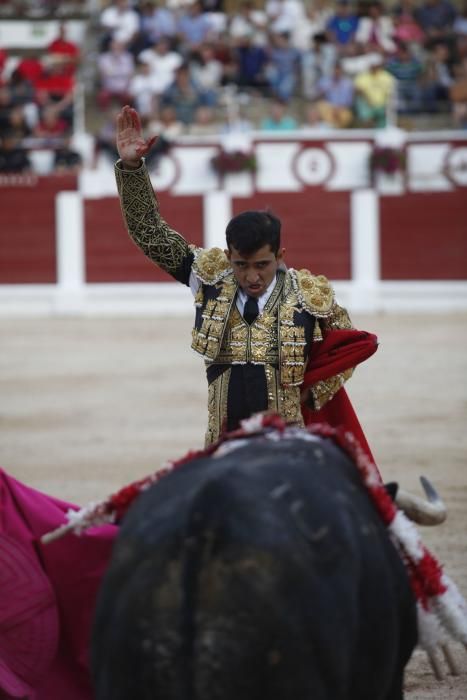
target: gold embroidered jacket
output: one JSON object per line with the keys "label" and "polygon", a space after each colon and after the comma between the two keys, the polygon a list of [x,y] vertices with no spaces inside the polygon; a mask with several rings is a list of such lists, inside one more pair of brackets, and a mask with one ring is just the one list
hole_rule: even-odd
{"label": "gold embroidered jacket", "polygon": [[[319,342],[326,328],[351,328],[348,313],[335,302],[332,288],[326,277],[313,275],[307,270],[278,270],[276,286],[262,313],[251,326],[246,323],[236,307],[237,283],[225,253],[219,248],[204,250],[188,244],[182,236],[171,228],[160,215],[157,201],[144,163],[138,170],[124,171],[117,162],[115,171],[123,216],[131,238],[147,257],[179,281],[188,284],[191,272],[195,274],[200,284],[195,300],[196,312],[192,343],[193,349],[203,356],[208,366],[221,365],[225,368],[210,384],[208,399],[209,418],[206,442],[210,443],[218,438],[226,419],[230,367],[235,364],[251,363],[264,366],[268,395],[268,409],[277,412],[290,422],[302,423],[300,404],[300,387],[303,382],[307,359],[312,342]],[[314,409],[320,409],[353,373],[349,371],[313,385],[310,393]]]}

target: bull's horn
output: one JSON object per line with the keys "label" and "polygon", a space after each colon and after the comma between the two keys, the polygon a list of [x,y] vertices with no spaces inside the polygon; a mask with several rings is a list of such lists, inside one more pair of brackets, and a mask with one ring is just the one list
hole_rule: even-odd
{"label": "bull's horn", "polygon": [[433,486],[423,475],[420,479],[428,501],[414,495],[399,489],[396,496],[396,502],[400,509],[413,521],[421,525],[436,525],[442,523],[446,518],[447,514],[447,510],[442,500]]}

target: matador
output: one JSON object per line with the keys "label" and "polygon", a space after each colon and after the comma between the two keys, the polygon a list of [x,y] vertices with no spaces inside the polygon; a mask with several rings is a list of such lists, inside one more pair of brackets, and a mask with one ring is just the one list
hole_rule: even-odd
{"label": "matador", "polygon": [[281,222],[271,211],[246,211],[230,220],[226,230],[226,249],[203,249],[189,243],[165,221],[161,214],[143,158],[155,140],[144,141],[137,111],[124,106],[117,119],[117,143],[120,159],[114,167],[123,215],[130,236],[146,256],[178,281],[190,287],[194,295],[196,311],[191,346],[205,361],[208,385],[208,422],[206,444],[217,441],[224,430],[234,430],[241,420],[261,411],[276,412],[288,422],[303,425],[303,404],[310,411],[318,411],[336,394],[353,372],[352,366],[304,388],[304,380],[310,355],[330,329],[348,329],[352,327],[347,311],[336,303],[332,286],[325,276],[285,267],[280,241]]}

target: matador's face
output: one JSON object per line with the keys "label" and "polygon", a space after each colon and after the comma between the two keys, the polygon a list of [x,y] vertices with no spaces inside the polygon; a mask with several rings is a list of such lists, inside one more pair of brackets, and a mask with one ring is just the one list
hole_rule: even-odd
{"label": "matador's face", "polygon": [[256,251],[248,255],[241,253],[233,247],[225,251],[227,257],[233,270],[236,279],[239,285],[246,294],[253,297],[259,297],[264,294],[276,275],[278,267],[282,261],[284,249],[280,249],[276,256],[269,244],[267,244]]}

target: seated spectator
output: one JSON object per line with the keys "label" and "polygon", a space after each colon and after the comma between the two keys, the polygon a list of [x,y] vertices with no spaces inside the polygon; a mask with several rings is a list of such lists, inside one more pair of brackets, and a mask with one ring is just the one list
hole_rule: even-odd
{"label": "seated spectator", "polygon": [[320,120],[330,126],[337,128],[345,128],[349,127],[353,119],[353,113],[352,109],[353,105],[354,91],[353,81],[343,72],[341,64],[339,62],[335,65],[332,77],[322,76],[318,82],[317,89],[317,100],[316,107],[320,116]]}
{"label": "seated spectator", "polygon": [[78,174],[82,168],[82,155],[72,148],[71,140],[71,136],[67,135],[59,146],[54,149],[53,169],[56,174]]}
{"label": "seated spectator", "polygon": [[232,52],[235,68],[232,72],[232,80],[241,89],[251,89],[257,91],[262,94],[266,93],[269,84],[265,72],[268,61],[268,55],[266,50],[263,46],[253,43],[253,34],[248,35],[246,34],[241,37],[238,35]]}
{"label": "seated spectator", "polygon": [[266,33],[267,27],[267,17],[264,11],[256,9],[253,0],[243,0],[240,4],[238,10],[231,15],[228,24],[229,36],[232,41],[234,46],[242,45],[243,39],[247,38],[251,41],[252,45],[265,45],[267,41],[267,37]]}
{"label": "seated spectator", "polygon": [[173,43],[177,32],[177,24],[175,15],[173,11],[164,6],[163,0],[147,0],[140,6],[140,33],[141,37],[140,42],[142,50],[155,44],[163,37],[168,38]]}
{"label": "seated spectator", "polygon": [[12,104],[19,104],[23,105],[28,104],[33,104],[35,100],[35,88],[31,81],[23,76],[18,70],[14,70],[11,74],[8,84]]}
{"label": "seated spectator", "polygon": [[260,124],[260,129],[264,131],[290,131],[298,128],[298,124],[295,118],[290,114],[287,102],[279,99],[272,99],[269,105],[269,116],[263,118]]}
{"label": "seated spectator", "polygon": [[306,99],[311,100],[315,99],[318,81],[323,77],[330,77],[333,73],[337,58],[337,51],[335,45],[329,41],[326,34],[322,33],[313,36],[310,47],[302,53],[301,58],[302,90],[303,95]]}
{"label": "seated spectator", "polygon": [[112,40],[108,50],[100,54],[98,58],[98,69],[99,85],[97,95],[97,101],[100,108],[105,112],[109,107],[113,101],[120,105],[124,105],[131,102],[131,97],[129,91],[129,85],[134,73],[135,62],[133,56],[127,49],[125,44],[116,40]]}
{"label": "seated spectator", "polygon": [[186,50],[186,55],[191,51],[198,49],[204,42],[209,41],[212,29],[212,26],[206,14],[203,13],[201,2],[198,0],[193,0],[185,10],[183,10],[177,24],[177,33],[179,38]]}
{"label": "seated spectator", "polygon": [[335,14],[329,20],[326,31],[329,41],[335,45],[339,55],[344,55],[348,52],[349,48],[353,43],[359,20],[350,3],[350,0],[337,0]]}
{"label": "seated spectator", "polygon": [[111,43],[115,41],[127,47],[131,47],[132,43],[137,39],[140,27],[140,19],[138,13],[131,7],[130,0],[112,0],[110,4],[103,10],[100,16],[100,25],[103,31],[100,47],[101,51],[107,51]]}
{"label": "seated spectator", "polygon": [[34,129],[34,135],[46,141],[51,141],[65,135],[69,129],[69,124],[60,115],[60,110],[52,104],[46,106],[42,112],[38,123]]}
{"label": "seated spectator", "polygon": [[421,48],[425,40],[425,35],[422,29],[416,20],[414,6],[414,0],[400,0],[400,3],[393,10],[393,19],[394,27],[393,38],[396,43],[402,42],[407,45],[409,49],[413,51],[415,55],[421,56]]}
{"label": "seated spectator", "polygon": [[269,59],[265,72],[272,94],[281,100],[289,101],[293,95],[297,86],[300,73],[300,63],[301,55],[299,51],[291,46],[289,34],[286,33],[282,34],[272,34],[270,46],[268,53]]}
{"label": "seated spectator", "polygon": [[24,79],[30,81],[34,87],[38,79],[40,79],[44,71],[44,67],[39,56],[31,56],[29,57],[23,57],[16,66],[17,73]]}
{"label": "seated spectator", "polygon": [[188,134],[196,136],[211,135],[219,132],[219,125],[215,118],[215,113],[211,106],[203,105],[197,108],[195,112],[193,121],[189,127]]}
{"label": "seated spectator", "polygon": [[432,45],[427,57],[425,67],[422,83],[422,95],[423,111],[430,113],[435,113],[440,111],[444,111],[448,108],[450,91],[453,81],[453,76],[451,66],[452,63],[449,46],[443,41],[439,41]]}
{"label": "seated spectator", "polygon": [[177,117],[177,113],[173,106],[169,105],[162,105],[154,117],[147,121],[146,127],[149,136],[158,136],[158,140],[155,145],[162,139],[167,143],[171,144],[179,138],[186,131],[186,127]]}
{"label": "seated spectator", "polygon": [[422,105],[422,91],[420,79],[423,72],[423,65],[413,54],[408,45],[401,42],[394,56],[390,57],[386,63],[386,69],[396,80],[396,107],[398,112],[407,114],[420,112]]}
{"label": "seated spectator", "polygon": [[305,51],[309,49],[314,36],[318,34],[324,35],[328,24],[333,14],[333,10],[328,0],[316,0],[304,7],[305,15],[299,24],[295,27],[292,39],[294,46],[301,51]]}
{"label": "seated spectator", "polygon": [[[23,78],[15,69],[11,75],[8,83],[5,87],[8,95],[8,109],[17,106],[21,107],[24,118],[29,128],[33,128],[38,120],[39,114],[39,110],[36,98],[36,93],[34,87],[30,81]],[[0,109],[3,109],[7,104],[0,100]]]}
{"label": "seated spectator", "polygon": [[28,115],[24,105],[18,104],[17,106],[10,103],[10,105],[5,116],[5,130],[12,135],[14,135],[20,140],[30,136],[33,132],[32,124],[28,120]]}
{"label": "seated spectator", "polygon": [[138,61],[142,63],[147,63],[150,67],[150,74],[152,78],[152,82],[153,90],[156,95],[161,95],[168,87],[173,82],[177,68],[183,63],[183,57],[176,51],[172,50],[170,41],[168,37],[163,36],[159,38],[155,44],[141,52],[138,56]]}
{"label": "seated spectator", "polygon": [[450,39],[453,32],[453,25],[457,15],[457,11],[454,5],[448,0],[425,0],[414,12],[415,18],[425,34],[428,40],[433,39]]}
{"label": "seated spectator", "polygon": [[161,97],[161,105],[171,105],[175,110],[177,119],[187,126],[193,122],[196,110],[200,107],[208,103],[205,98],[203,93],[191,77],[189,67],[187,63],[183,63],[175,72],[175,78],[173,82],[164,92]]}
{"label": "seated spectator", "polygon": [[149,116],[157,109],[158,103],[158,98],[161,93],[159,82],[157,75],[152,74],[150,63],[139,62],[136,67],[136,71],[130,80],[128,90],[130,96],[133,104],[142,118]]}
{"label": "seated spectator", "polygon": [[357,76],[354,82],[354,87],[356,95],[355,102],[355,113],[360,127],[378,128],[385,127],[387,122],[387,112],[395,96],[395,78],[384,68],[382,55],[373,58],[369,69],[364,71]]}
{"label": "seated spectator", "polygon": [[360,17],[358,23],[354,39],[362,52],[379,51],[388,54],[393,53],[396,49],[396,45],[393,39],[394,27],[391,17],[385,13],[382,4],[377,0],[373,0],[368,7],[368,12],[367,16]]}
{"label": "seated spectator", "polygon": [[34,84],[36,95],[40,92],[46,93],[48,100],[59,101],[68,97],[72,97],[75,84],[75,77],[69,73],[67,68],[60,59],[58,59],[52,55],[44,56],[43,65],[43,71],[39,78],[37,78]]}
{"label": "seated spectator", "polygon": [[21,145],[21,138],[11,131],[5,131],[0,137],[0,173],[23,173],[32,171],[31,164],[26,150]]}
{"label": "seated spectator", "polygon": [[175,109],[169,105],[162,105],[158,114],[155,115],[144,124],[146,130],[149,136],[157,136],[157,140],[146,157],[146,164],[150,170],[156,170],[162,157],[169,152],[173,144],[181,135],[187,131],[187,127],[178,119]]}
{"label": "seated spectator", "polygon": [[55,62],[62,62],[62,69],[65,74],[74,75],[78,66],[80,57],[80,50],[78,46],[67,38],[67,28],[65,22],[60,22],[58,37],[51,42],[46,48],[46,53],[54,58]]}
{"label": "seated spectator", "polygon": [[300,0],[266,0],[265,9],[269,22],[269,31],[273,34],[287,34],[290,38],[290,42],[293,47],[297,48],[296,37],[296,33],[299,34],[306,20],[306,14],[303,2]]}
{"label": "seated spectator", "polygon": [[208,43],[202,43],[198,50],[192,53],[189,63],[191,74],[195,82],[203,92],[206,100],[211,106],[215,106],[218,101],[218,92],[222,83],[224,71],[222,63],[215,58],[214,48]]}

